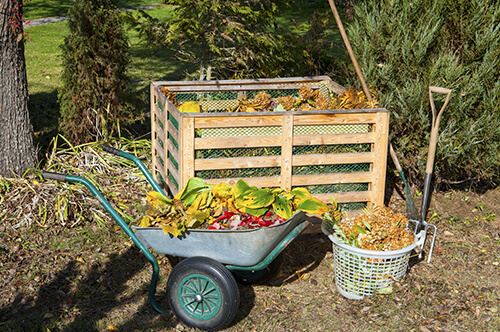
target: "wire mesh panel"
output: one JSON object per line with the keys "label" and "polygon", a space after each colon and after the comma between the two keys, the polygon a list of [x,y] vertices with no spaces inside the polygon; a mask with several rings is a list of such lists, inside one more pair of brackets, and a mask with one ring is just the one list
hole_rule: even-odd
{"label": "wire mesh panel", "polygon": [[[362,208],[367,204],[382,204],[385,181],[386,151],[388,132],[388,113],[385,109],[298,111],[290,111],[238,113],[234,111],[240,101],[253,98],[264,92],[273,98],[298,97],[300,88],[306,86],[318,91],[325,99],[342,92],[343,88],[326,77],[320,77],[225,81],[183,82],[154,82],[151,87],[151,100],[153,152],[153,165],[157,178],[162,180],[172,193],[176,193],[190,177],[197,176],[214,183],[222,181],[237,181],[240,177],[257,186],[306,187],[323,200],[334,198],[346,209]],[[176,105],[194,101],[202,111],[195,113],[180,112]]]}

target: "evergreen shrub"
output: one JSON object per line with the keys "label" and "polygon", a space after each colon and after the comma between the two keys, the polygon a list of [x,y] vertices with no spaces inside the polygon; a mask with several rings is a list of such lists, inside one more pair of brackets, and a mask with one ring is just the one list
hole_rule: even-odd
{"label": "evergreen shrub", "polygon": [[423,179],[430,128],[431,114],[427,90],[429,85],[448,87],[454,90],[452,100],[442,119],[436,161],[436,179],[443,184],[482,184],[497,185],[500,177],[500,7],[495,0],[369,0],[356,2],[354,18],[348,29],[348,34],[370,86],[377,90],[382,104],[391,111],[391,134],[393,143],[402,157],[402,163],[414,182]]}
{"label": "evergreen shrub", "polygon": [[131,109],[126,100],[130,95],[129,80],[126,73],[129,57],[128,51],[129,47],[128,38],[122,26],[121,15],[113,0],[83,0],[74,2],[68,14],[69,33],[62,46],[63,73],[61,77],[62,83],[59,92],[59,101],[61,110],[60,129],[64,135],[74,143],[80,143],[92,140],[101,135],[110,135],[117,132],[120,127],[120,121],[125,121],[131,118]]}

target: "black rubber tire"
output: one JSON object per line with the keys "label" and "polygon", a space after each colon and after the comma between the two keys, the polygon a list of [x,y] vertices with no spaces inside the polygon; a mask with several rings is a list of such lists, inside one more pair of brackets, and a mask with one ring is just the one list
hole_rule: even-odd
{"label": "black rubber tire", "polygon": [[[170,307],[174,314],[186,325],[204,330],[215,331],[228,327],[232,323],[235,318],[239,308],[240,296],[238,286],[231,272],[220,263],[212,259],[203,257],[192,257],[184,260],[176,265],[169,277],[167,285],[167,294]],[[204,320],[193,317],[183,306],[178,295],[179,287],[184,287],[181,282],[192,275],[201,275],[206,278],[209,278],[214,285],[218,288],[221,300],[220,308],[213,318]]]}
{"label": "black rubber tire", "polygon": [[282,253],[280,253],[267,267],[261,270],[255,271],[233,271],[233,275],[240,284],[247,285],[257,284],[264,281],[269,280],[276,276],[279,272],[284,258]]}

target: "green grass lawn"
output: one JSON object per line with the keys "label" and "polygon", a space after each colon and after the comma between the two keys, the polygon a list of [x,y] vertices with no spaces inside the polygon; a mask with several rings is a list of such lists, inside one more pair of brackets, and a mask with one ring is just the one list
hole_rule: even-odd
{"label": "green grass lawn", "polygon": [[[28,35],[25,47],[25,51],[30,99],[29,107],[37,141],[43,149],[54,134],[58,124],[59,107],[57,101],[57,90],[60,84],[61,62],[61,46],[68,31],[66,22],[58,22],[25,29]],[[173,52],[167,49],[148,45],[139,39],[138,33],[129,30],[129,35],[131,62],[129,66],[129,72],[134,89],[138,94],[138,100],[143,101],[138,106],[147,111],[148,91],[148,86],[151,81],[163,79],[179,79],[183,77],[185,68],[175,61]],[[171,6],[162,6],[149,12],[154,16],[167,19],[171,12]]]}
{"label": "green grass lawn", "polygon": [[[28,35],[25,50],[30,98],[29,107],[37,141],[43,151],[55,133],[58,126],[59,107],[57,101],[57,90],[60,84],[61,62],[61,51],[60,46],[68,32],[66,21],[26,28]],[[148,113],[149,106],[148,87],[151,82],[157,80],[182,80],[190,69],[188,64],[181,63],[175,59],[174,51],[163,47],[156,47],[141,40],[136,31],[129,31],[130,52],[131,62],[128,69],[136,95],[137,109]],[[300,33],[307,30],[307,21],[315,10],[329,10],[327,2],[322,1],[309,1],[307,5],[297,2],[291,6],[282,8],[279,24],[290,29],[296,33]],[[71,3],[67,0],[30,0],[26,5],[26,16],[30,19],[40,17],[65,15]],[[167,20],[172,15],[173,6],[163,5],[160,0],[142,0],[126,1],[122,0],[118,2],[122,8],[156,4],[155,9],[147,10],[150,15]],[[333,28],[331,34],[336,32]]]}

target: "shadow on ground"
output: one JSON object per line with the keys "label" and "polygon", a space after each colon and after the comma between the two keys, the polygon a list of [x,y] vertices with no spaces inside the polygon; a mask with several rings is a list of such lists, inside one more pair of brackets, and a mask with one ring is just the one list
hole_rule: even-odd
{"label": "shadow on ground", "polygon": [[40,152],[46,151],[51,139],[56,135],[60,116],[58,99],[56,90],[51,90],[53,91],[30,94],[28,106],[30,117],[34,132],[35,144],[38,148]]}
{"label": "shadow on ground", "polygon": [[[47,329],[65,331],[96,331],[104,329],[98,323],[116,308],[123,307],[146,298],[148,284],[147,283],[128,293],[127,282],[140,271],[149,267],[138,250],[131,248],[120,255],[112,254],[107,263],[93,263],[88,273],[83,273],[75,261],[69,262],[63,269],[59,271],[51,281],[40,288],[35,299],[29,298],[19,294],[12,303],[0,309],[0,331],[35,331]],[[121,330],[156,328],[162,327],[166,328],[178,324],[168,314],[160,318],[149,306],[145,300],[137,311],[117,327]],[[69,322],[64,325],[60,325],[61,321]]]}
{"label": "shadow on ground", "polygon": [[[164,329],[175,326],[179,323],[171,314],[165,300],[165,290],[158,292],[157,298],[167,310],[167,314],[160,316],[154,312],[146,301],[149,278],[131,287],[130,282],[142,271],[151,269],[138,249],[131,247],[122,254],[110,254],[105,262],[95,262],[86,267],[79,261],[72,260],[56,273],[53,278],[38,289],[37,295],[32,297],[19,293],[13,301],[0,309],[0,331],[36,331],[48,329],[52,331],[98,331],[107,328],[102,323],[116,320],[121,322],[115,326],[122,331],[138,329]],[[330,244],[326,241],[318,241],[318,234],[306,233],[291,243],[285,252],[284,262],[280,274],[276,277],[263,283],[265,285],[279,287],[293,281],[316,268],[330,249]],[[254,286],[239,286],[241,303],[234,325],[245,319],[255,306],[255,297]]]}
{"label": "shadow on ground", "polygon": [[322,235],[319,225],[313,225],[295,240],[291,242],[284,252],[284,260],[280,272],[277,277],[262,284],[273,286],[279,286],[294,282],[302,276],[316,269],[323,260],[326,254],[332,251],[331,243],[326,237]]}
{"label": "shadow on ground", "polygon": [[25,3],[24,9],[25,17],[32,18],[52,17],[57,16],[66,16],[68,11],[71,6],[71,1],[63,0],[51,0],[49,1],[29,1]]}

